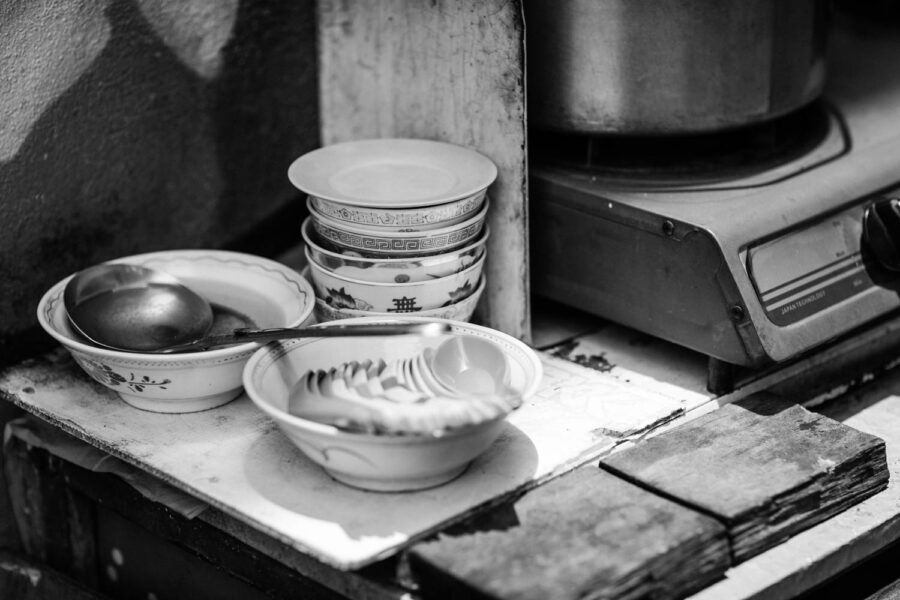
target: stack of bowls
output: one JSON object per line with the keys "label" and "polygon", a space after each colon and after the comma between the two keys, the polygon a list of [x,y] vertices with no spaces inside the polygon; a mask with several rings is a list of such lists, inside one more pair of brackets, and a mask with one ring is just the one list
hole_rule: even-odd
{"label": "stack of bowls", "polygon": [[310,276],[316,295],[316,317],[321,321],[373,315],[389,316],[404,313],[468,321],[485,286],[483,271],[489,230],[485,223],[489,205],[485,192],[498,173],[494,164],[481,154],[460,146],[427,140],[407,139],[379,139],[334,144],[300,156],[287,172],[292,183],[308,195],[309,216],[302,225]]}

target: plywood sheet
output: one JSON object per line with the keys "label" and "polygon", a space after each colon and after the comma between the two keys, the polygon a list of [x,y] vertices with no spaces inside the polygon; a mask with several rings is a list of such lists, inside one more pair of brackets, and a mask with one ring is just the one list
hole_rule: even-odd
{"label": "plywood sheet", "polygon": [[387,556],[484,506],[490,505],[602,455],[627,436],[637,436],[684,413],[684,401],[666,389],[657,392],[652,386],[620,381],[606,374],[549,356],[542,356],[545,373],[539,392],[511,416],[501,438],[458,479],[444,486],[415,493],[385,494],[359,491],[335,482],[297,450],[266,415],[257,410],[246,396],[213,410],[190,414],[170,415],[145,412],[126,405],[115,394],[86,378],[63,350],[0,373],[0,389],[7,399],[83,440],[143,470],[296,549],[341,569],[355,569]]}

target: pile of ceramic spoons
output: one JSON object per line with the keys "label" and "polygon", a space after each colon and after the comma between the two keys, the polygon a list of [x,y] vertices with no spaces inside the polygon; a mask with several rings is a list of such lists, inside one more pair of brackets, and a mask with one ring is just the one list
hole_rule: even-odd
{"label": "pile of ceramic spoons", "polygon": [[[328,369],[310,370],[294,384],[290,394],[288,412],[296,416],[352,430],[380,433],[434,433],[457,427],[475,424],[502,416],[518,406],[522,399],[508,387],[509,367],[501,349],[481,347],[491,343],[478,338],[456,337],[445,342],[435,350],[430,348],[414,356],[387,362],[380,360],[350,361]],[[498,358],[487,362],[485,351],[494,352]],[[476,347],[480,352],[467,360],[467,351]],[[475,366],[472,359],[478,359],[479,366]]]}

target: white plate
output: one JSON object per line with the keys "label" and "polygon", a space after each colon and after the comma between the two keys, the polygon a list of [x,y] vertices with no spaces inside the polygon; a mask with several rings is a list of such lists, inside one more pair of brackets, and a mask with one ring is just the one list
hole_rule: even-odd
{"label": "white plate", "polygon": [[436,141],[415,139],[371,139],[333,144],[305,154],[294,161],[289,168],[288,177],[295,187],[315,197],[348,205],[383,208],[405,208],[440,204],[469,196],[486,188],[496,179],[497,169],[493,162],[482,154],[460,146]]}

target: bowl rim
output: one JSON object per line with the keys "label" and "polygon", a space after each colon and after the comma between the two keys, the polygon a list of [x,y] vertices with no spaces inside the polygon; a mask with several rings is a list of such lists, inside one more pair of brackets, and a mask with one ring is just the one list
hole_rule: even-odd
{"label": "bowl rim", "polygon": [[380,258],[357,256],[352,256],[329,250],[316,243],[308,231],[313,228],[313,215],[308,215],[301,224],[301,235],[307,246],[311,246],[315,250],[331,257],[347,261],[372,263],[403,264],[413,262],[419,263],[425,266],[454,259],[457,255],[486,244],[490,236],[490,227],[486,222],[481,232],[474,241],[464,246],[445,252],[418,257],[411,255],[406,257]]}
{"label": "bowl rim", "polygon": [[463,204],[469,200],[480,196],[479,201],[483,199],[487,196],[487,187],[475,191],[471,194],[454,199],[429,205],[423,205],[396,207],[382,206],[369,206],[336,201],[309,194],[307,196],[307,202],[313,203],[320,202],[339,208],[351,208],[351,209],[372,214],[383,213],[394,213],[403,215],[412,214],[423,211],[430,212],[435,209],[451,206],[457,204]]}
{"label": "bowl rim", "polygon": [[474,174],[467,170],[468,181],[454,192],[415,201],[415,206],[429,206],[448,202],[472,195],[494,183],[498,175],[498,169],[495,163],[482,153],[462,145],[430,139],[397,137],[393,138],[377,138],[354,140],[325,145],[304,154],[295,159],[287,169],[287,176],[292,185],[307,194],[342,204],[375,208],[390,208],[414,205],[412,204],[388,203],[375,200],[356,199],[350,200],[327,187],[322,187],[319,182],[328,180],[330,169],[322,167],[322,163],[331,168],[340,164],[339,155],[376,156],[381,160],[401,149],[406,150],[412,147],[417,155],[439,152],[473,161],[483,172]]}
{"label": "bowl rim", "polygon": [[[222,348],[195,352],[167,353],[162,354],[120,351],[82,342],[59,331],[45,316],[51,302],[62,302],[62,292],[69,281],[78,271],[67,276],[49,288],[42,296],[37,307],[38,322],[46,332],[64,346],[85,354],[101,357],[115,361],[139,361],[143,363],[157,364],[177,362],[199,362],[218,359],[223,359],[259,349],[263,345],[258,342],[250,342]],[[283,274],[288,271],[297,276],[290,281],[300,287],[310,300],[301,312],[301,317],[286,327],[296,327],[303,323],[312,313],[315,307],[315,293],[311,283],[294,269],[274,260],[251,254],[224,250],[206,249],[181,249],[150,252],[120,257],[99,263],[127,263],[159,256],[171,256],[175,258],[192,255],[209,254],[225,258],[229,257],[260,262],[269,267],[273,266]]]}
{"label": "bowl rim", "polygon": [[485,220],[491,203],[487,196],[482,206],[476,214],[461,222],[445,227],[413,232],[401,231],[377,230],[362,228],[346,224],[323,215],[316,210],[308,203],[309,216],[333,229],[364,237],[387,238],[392,238],[404,240],[419,239],[427,239],[451,233],[455,231],[463,230]]}
{"label": "bowl rim", "polygon": [[[302,418],[276,407],[262,397],[253,384],[253,376],[258,369],[261,362],[271,357],[270,365],[289,353],[293,347],[305,340],[291,340],[270,342],[255,352],[244,366],[242,376],[242,382],[246,393],[256,407],[274,419],[279,426],[283,422],[317,434],[338,437],[350,436],[356,440],[376,439],[384,441],[395,440],[405,440],[417,438],[438,439],[448,438],[468,434],[474,429],[506,418],[510,413],[473,425],[441,431],[441,435],[408,433],[396,434],[379,434],[346,431],[337,427]],[[435,317],[393,317],[371,316],[315,324],[311,327],[324,327],[347,324],[401,321],[445,323],[479,331],[501,339],[519,348],[529,360],[533,376],[529,386],[521,394],[523,401],[528,399],[537,392],[543,377],[543,366],[539,356],[535,350],[517,338],[491,328],[470,323]]]}
{"label": "bowl rim", "polygon": [[458,279],[464,274],[469,274],[474,271],[483,268],[487,257],[487,252],[482,253],[471,265],[460,271],[444,276],[422,281],[398,283],[394,282],[372,282],[343,276],[320,265],[314,261],[310,255],[309,247],[304,247],[304,254],[308,262],[311,271],[318,271],[328,276],[347,283],[369,287],[384,288],[410,288],[432,284],[436,282],[448,282],[451,278]]}
{"label": "bowl rim", "polygon": [[[451,306],[457,306],[478,299],[483,292],[486,286],[486,279],[485,275],[481,275],[478,284],[473,292],[464,298],[446,307],[440,307],[433,309],[426,309],[412,313],[405,313],[418,316],[427,313],[436,311],[445,310]],[[389,315],[378,313],[374,311],[363,311],[358,309],[342,308],[335,308],[328,305],[323,298],[316,297],[315,302],[316,306],[322,306],[326,307],[330,310],[344,310],[353,311],[353,313],[360,313],[348,318],[361,318],[365,316],[376,316],[386,318],[391,318]],[[442,317],[431,317],[425,316],[421,318],[438,319]]]}

